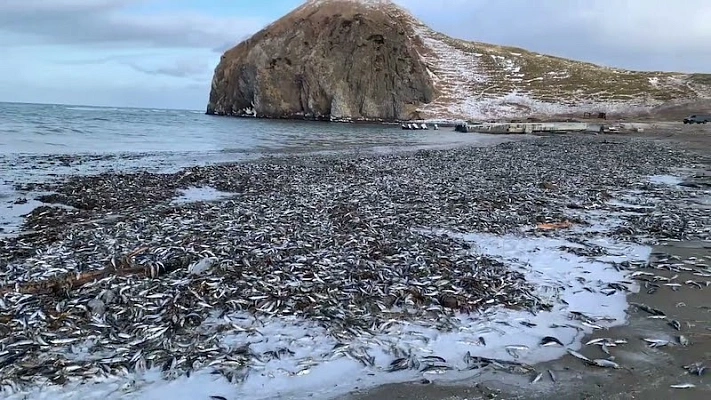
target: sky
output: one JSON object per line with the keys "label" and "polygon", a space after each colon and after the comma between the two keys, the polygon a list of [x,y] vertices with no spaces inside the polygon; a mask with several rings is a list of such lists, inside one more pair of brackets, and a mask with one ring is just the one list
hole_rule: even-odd
{"label": "sky", "polygon": [[[208,98],[212,74],[222,53],[301,4],[299,0],[0,0],[0,47],[4,50],[0,67],[0,101],[185,109],[204,110]],[[434,29],[458,38],[525,48],[534,51],[622,68],[711,73],[711,0],[394,0]]]}

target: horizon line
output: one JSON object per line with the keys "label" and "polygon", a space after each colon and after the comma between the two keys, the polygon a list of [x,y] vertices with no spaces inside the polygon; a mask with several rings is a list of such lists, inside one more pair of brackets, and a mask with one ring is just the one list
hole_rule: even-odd
{"label": "horizon line", "polygon": [[61,106],[76,107],[99,108],[106,108],[129,109],[138,109],[147,110],[154,109],[158,110],[177,111],[204,111],[204,110],[184,108],[176,108],[154,107],[144,107],[128,106],[106,105],[77,104],[61,103],[33,102],[11,101],[0,100],[0,104],[10,104],[33,105],[48,105]]}

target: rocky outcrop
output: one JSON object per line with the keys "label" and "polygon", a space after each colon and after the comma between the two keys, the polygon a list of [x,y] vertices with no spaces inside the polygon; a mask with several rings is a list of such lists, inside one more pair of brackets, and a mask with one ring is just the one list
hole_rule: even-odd
{"label": "rocky outcrop", "polygon": [[561,115],[604,112],[609,114],[650,112],[662,104],[683,104],[710,97],[711,80],[708,75],[655,72],[640,72],[617,69],[535,53],[522,49],[454,39],[430,29],[406,11],[388,0],[309,0],[303,5],[225,53],[215,71],[207,114],[284,118],[376,120],[439,119],[480,119]]}
{"label": "rocky outcrop", "polygon": [[325,1],[310,1],[225,53],[215,71],[208,109],[208,114],[233,115],[252,115],[275,118],[343,119],[394,120],[412,118],[418,106],[432,101],[437,93],[419,51],[424,45],[417,41],[408,18],[399,18],[393,15],[402,14],[402,9],[388,2],[368,2],[348,0]]}

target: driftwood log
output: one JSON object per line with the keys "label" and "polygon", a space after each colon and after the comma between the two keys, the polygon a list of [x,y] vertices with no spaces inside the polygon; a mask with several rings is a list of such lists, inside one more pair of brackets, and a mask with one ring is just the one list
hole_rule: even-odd
{"label": "driftwood log", "polygon": [[143,247],[121,257],[115,258],[105,267],[99,270],[89,271],[82,273],[69,273],[58,275],[49,279],[33,282],[26,282],[0,287],[0,295],[13,292],[25,294],[59,294],[71,290],[79,288],[89,283],[112,276],[145,275],[143,276],[154,278],[159,274],[170,272],[165,268],[158,271],[153,268],[142,266],[135,266],[132,258],[147,251],[148,247]]}

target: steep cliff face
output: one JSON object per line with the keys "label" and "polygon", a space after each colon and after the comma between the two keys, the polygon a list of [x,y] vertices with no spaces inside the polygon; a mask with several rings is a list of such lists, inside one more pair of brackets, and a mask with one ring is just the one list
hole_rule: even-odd
{"label": "steep cliff face", "polygon": [[430,29],[406,11],[388,0],[309,0],[303,5],[225,53],[215,71],[207,114],[291,118],[376,120],[398,120],[418,118],[473,119],[550,115],[589,112],[636,113],[649,111],[662,104],[681,104],[709,98],[711,93],[711,78],[707,75],[658,72],[641,72],[612,68],[535,53],[522,49],[454,39]]}
{"label": "steep cliff face", "polygon": [[211,114],[242,115],[254,113],[258,116],[277,118],[294,118],[335,119],[343,118],[383,120],[410,119],[419,105],[431,102],[436,94],[434,84],[418,51],[424,45],[416,39],[408,15],[388,1],[329,0],[325,1],[310,1],[225,53],[215,72],[207,113]]}

